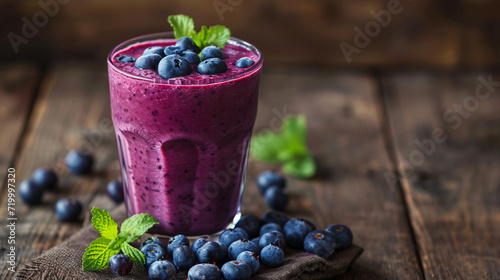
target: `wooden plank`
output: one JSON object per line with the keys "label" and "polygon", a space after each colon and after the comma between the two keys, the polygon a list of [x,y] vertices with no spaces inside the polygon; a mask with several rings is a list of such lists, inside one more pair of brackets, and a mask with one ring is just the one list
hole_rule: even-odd
{"label": "wooden plank", "polygon": [[[479,75],[488,81],[488,73],[483,73],[453,76],[445,74],[414,74],[410,75],[398,74],[386,76],[383,81],[391,123],[393,127],[400,179],[407,203],[426,279],[500,279],[500,273],[500,216],[500,177],[498,171],[500,167],[499,132],[500,117],[498,110],[500,103],[498,96],[498,84],[486,88],[478,78]],[[500,81],[500,75],[492,76],[492,81]]]}
{"label": "wooden plank", "polygon": [[[365,248],[363,255],[346,274],[337,279],[423,279],[405,213],[400,190],[387,185],[384,178],[384,171],[393,168],[384,145],[384,140],[381,133],[381,123],[380,104],[376,94],[377,86],[375,80],[365,75],[340,75],[329,72],[293,71],[275,71],[266,73],[263,78],[255,131],[277,128],[283,114],[305,114],[308,120],[309,146],[319,165],[318,175],[310,180],[288,179],[290,203],[285,212],[291,217],[302,217],[312,221],[321,229],[332,223],[343,223],[349,225],[353,231],[355,243]],[[255,181],[256,175],[266,169],[276,167],[251,160],[249,164],[249,174],[243,201],[243,212],[260,215],[269,210],[257,189]]]}
{"label": "wooden plank", "polygon": [[[1,129],[0,138],[0,169],[0,189],[2,220],[6,209],[5,189],[7,185],[7,170],[11,167],[16,155],[15,152],[19,146],[19,142],[25,127],[29,113],[30,108],[36,93],[36,87],[39,81],[40,75],[40,69],[36,65],[16,63],[17,64],[5,64],[0,67],[0,125]],[[0,273],[0,278],[7,274],[5,263],[8,245],[7,240],[6,224],[1,229],[0,239],[2,240],[1,255],[2,263]],[[9,273],[10,277],[14,273]]]}
{"label": "wooden plank", "polygon": [[[105,63],[98,66],[79,64],[65,64],[56,66],[48,75],[42,85],[41,91],[28,126],[26,136],[22,139],[20,151],[16,156],[15,164],[17,183],[30,176],[33,170],[41,166],[52,166],[61,176],[61,183],[57,190],[45,193],[41,205],[27,206],[18,199],[16,205],[16,215],[18,219],[16,229],[16,265],[24,263],[65,239],[81,228],[81,223],[60,223],[54,215],[54,203],[61,197],[77,197],[82,201],[86,213],[96,193],[103,193],[106,182],[119,174],[118,169],[114,132],[104,125],[110,118],[109,96]],[[63,167],[63,161],[68,149],[83,146],[91,149],[97,160],[95,172],[87,176],[69,176]],[[0,279],[10,279],[14,274],[7,271],[6,252],[0,255]],[[6,192],[4,188],[0,195],[0,217],[6,217]],[[6,240],[8,232],[4,225],[0,231],[1,240]],[[109,208],[115,207],[110,201]]]}
{"label": "wooden plank", "polygon": [[1,130],[0,137],[0,166],[0,190],[4,186],[7,170],[12,162],[12,160],[27,119],[32,99],[35,95],[35,91],[40,75],[40,69],[36,65],[16,63],[16,64],[0,65],[0,126]]}

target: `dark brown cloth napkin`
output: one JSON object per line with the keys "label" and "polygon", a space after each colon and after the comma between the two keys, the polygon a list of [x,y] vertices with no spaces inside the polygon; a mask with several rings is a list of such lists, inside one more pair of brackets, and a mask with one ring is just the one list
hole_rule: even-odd
{"label": "dark brown cloth napkin", "polygon": [[[99,237],[99,233],[90,225],[83,228],[67,240],[49,250],[42,255],[34,259],[18,271],[15,279],[81,279],[85,280],[90,279],[148,279],[146,272],[141,268],[134,265],[132,272],[125,276],[118,276],[114,274],[108,269],[95,272],[83,272],[81,266],[81,262],[85,249],[95,238]],[[321,258],[298,250],[294,250],[287,247],[285,261],[280,267],[271,269],[261,266],[258,273],[252,277],[252,280],[288,280],[299,279],[312,280],[329,279],[334,276],[343,273],[356,258],[362,253],[363,249],[353,244],[350,248],[337,251],[327,261]],[[111,216],[120,224],[127,216],[123,205],[111,212]],[[174,280],[185,280],[187,277],[185,272],[179,272]]]}

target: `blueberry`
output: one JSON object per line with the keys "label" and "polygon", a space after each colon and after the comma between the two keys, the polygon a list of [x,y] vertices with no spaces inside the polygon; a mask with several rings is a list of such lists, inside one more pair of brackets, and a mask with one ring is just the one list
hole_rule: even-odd
{"label": "blueberry", "polygon": [[340,224],[334,224],[327,227],[326,231],[332,234],[336,242],[336,249],[343,249],[347,248],[351,246],[353,241],[353,236],[351,231],[347,226]]}
{"label": "blueberry", "polygon": [[157,261],[166,257],[164,249],[159,245],[155,243],[150,243],[141,248],[141,251],[144,255],[146,260],[145,267],[147,269],[149,268],[151,264]]}
{"label": "blueberry", "polygon": [[252,274],[255,274],[258,270],[260,266],[259,259],[258,255],[252,252],[248,251],[244,251],[238,255],[236,260],[240,262],[244,262],[248,264],[251,268],[252,272]]}
{"label": "blueberry", "polygon": [[262,249],[260,255],[260,259],[264,265],[265,265],[272,268],[280,266],[283,263],[284,259],[284,254],[283,250],[279,247],[274,245],[268,245]]}
{"label": "blueberry", "polygon": [[151,280],[169,280],[173,278],[176,274],[176,269],[174,265],[170,262],[166,260],[159,260],[154,262],[150,265],[150,266],[148,270],[148,275]]}
{"label": "blueberry", "polygon": [[123,276],[127,274],[131,271],[133,264],[131,258],[123,254],[116,254],[118,255],[113,255],[109,260],[109,266],[111,270],[111,271],[120,276]]}
{"label": "blueberry", "polygon": [[227,260],[228,252],[228,248],[225,244],[218,241],[217,242],[220,247],[220,251],[217,259],[217,263],[223,263]]}
{"label": "blueberry", "polygon": [[173,261],[173,262],[178,270],[184,271],[188,271],[190,268],[196,264],[196,259],[195,255],[188,246],[183,245],[175,248],[172,255]]}
{"label": "blueberry", "polygon": [[182,37],[180,38],[179,38],[175,45],[181,47],[183,51],[189,50],[197,54],[201,51],[200,50],[196,45],[191,37]]}
{"label": "blueberry", "polygon": [[160,61],[163,57],[157,54],[147,54],[141,56],[136,60],[135,65],[136,68],[145,69],[157,69]]}
{"label": "blueberry", "polygon": [[267,171],[260,173],[257,178],[257,185],[262,194],[264,194],[267,188],[271,186],[277,186],[283,188],[287,187],[286,186],[286,181],[284,177],[279,174],[276,173],[271,171]]}
{"label": "blueberry", "polygon": [[261,236],[259,243],[259,248],[262,249],[268,245],[272,244],[284,249],[286,245],[286,239],[284,235],[281,232],[277,231],[271,231]]}
{"label": "blueberry", "polygon": [[322,230],[316,230],[309,233],[306,237],[304,241],[304,251],[313,254],[317,255],[323,258],[327,258],[332,255],[335,249],[336,243],[332,234],[326,231]]}
{"label": "blueberry", "polygon": [[132,63],[136,61],[137,60],[133,57],[125,55],[120,55],[115,58],[115,59],[120,62],[128,63]]}
{"label": "blueberry", "polygon": [[121,182],[114,180],[116,181],[113,181],[109,182],[106,188],[108,196],[116,203],[120,203],[124,201],[124,198],[123,185]]}
{"label": "blueberry", "polygon": [[211,241],[209,242],[208,242],[200,248],[198,250],[196,253],[196,256],[199,263],[213,263],[217,261],[218,260],[221,249],[220,245],[217,242]]}
{"label": "blueberry", "polygon": [[260,237],[260,236],[253,239],[249,240],[254,243],[258,246],[260,241]]}
{"label": "blueberry", "polygon": [[286,194],[285,190],[277,186],[272,186],[268,187],[265,193],[265,198],[266,202],[272,209],[280,211],[284,209],[287,206],[288,202],[288,198]]}
{"label": "blueberry", "polygon": [[222,232],[222,233],[219,238],[219,241],[224,244],[228,247],[235,241],[242,239],[249,239],[247,232],[240,228],[235,228],[233,229],[228,229]]}
{"label": "blueberry", "polygon": [[284,225],[283,230],[287,243],[292,247],[298,249],[303,249],[303,242],[307,234],[312,231],[312,228],[302,219],[293,218]]}
{"label": "blueberry", "polygon": [[41,199],[45,189],[34,182],[33,180],[29,179],[30,180],[25,180],[20,183],[19,188],[19,195],[25,204],[37,204],[41,202]]}
{"label": "blueberry", "polygon": [[159,46],[152,46],[147,48],[146,48],[143,53],[143,55],[154,54],[160,55],[162,57],[166,56],[165,55],[164,50],[165,49]]}
{"label": "blueberry", "polygon": [[222,280],[222,275],[218,267],[212,264],[198,264],[194,266],[188,271],[188,279],[191,280]]}
{"label": "blueberry", "polygon": [[174,249],[179,246],[186,245],[184,246],[189,246],[189,241],[187,237],[181,234],[179,234],[170,239],[167,247],[168,255],[172,255]]}
{"label": "blueberry", "polygon": [[262,222],[262,224],[275,223],[283,227],[288,220],[289,220],[287,216],[284,213],[276,211],[268,211],[270,212],[266,212],[261,218]]}
{"label": "blueberry", "polygon": [[249,67],[254,64],[254,61],[251,59],[247,57],[242,57],[244,58],[240,58],[237,62],[236,60],[235,66],[239,68],[245,68]]}
{"label": "blueberry", "polygon": [[184,51],[180,54],[180,58],[181,57],[187,60],[190,64],[195,65],[199,64],[200,62],[200,57],[195,53],[191,51]]}
{"label": "blueberry", "polygon": [[208,242],[207,240],[203,238],[198,238],[200,239],[196,239],[191,246],[191,248],[192,252],[196,254],[197,250],[202,247],[202,246]]}
{"label": "blueberry", "polygon": [[250,239],[259,235],[260,225],[260,220],[256,216],[250,215],[245,215],[239,220],[235,226],[237,228],[241,228],[246,231],[249,237]]}
{"label": "blueberry", "polygon": [[224,57],[223,53],[220,48],[219,48],[215,46],[207,46],[209,47],[205,47],[201,52],[201,60],[204,61],[211,58],[216,58],[223,59]]}
{"label": "blueberry", "polygon": [[225,62],[222,59],[218,58],[211,58],[201,62],[197,67],[197,71],[202,75],[217,74],[225,72],[227,70],[227,66]]}
{"label": "blueberry", "polygon": [[250,265],[245,262],[235,261],[231,261],[224,264],[221,269],[222,274],[224,279],[227,280],[247,280],[251,278],[252,272]]}
{"label": "blueberry", "polygon": [[190,74],[192,71],[190,63],[186,60],[177,55],[170,55],[163,58],[160,62],[158,66],[158,72],[161,77],[165,79],[176,77],[186,76]]}
{"label": "blueberry", "polygon": [[260,250],[258,246],[254,243],[246,239],[242,239],[237,241],[236,241],[231,244],[228,249],[228,253],[229,257],[231,260],[235,260],[240,253],[244,251],[249,251],[253,252],[258,255]]}
{"label": "blueberry", "polygon": [[282,228],[279,224],[273,223],[269,223],[264,225],[263,225],[260,230],[260,234],[261,236],[268,232],[275,231],[277,231],[283,233],[283,229]]}
{"label": "blueberry", "polygon": [[59,219],[59,220],[64,221],[76,221],[78,218],[82,210],[82,205],[80,201],[78,199],[74,198],[62,198],[57,201],[55,205],[55,212]]}
{"label": "blueberry", "polygon": [[161,241],[158,237],[149,237],[142,243],[139,249],[141,250],[142,248],[148,244],[156,244],[163,248],[163,245]]}
{"label": "blueberry", "polygon": [[168,55],[177,54],[181,54],[183,51],[182,47],[178,46],[167,46],[164,50],[164,54],[168,56]]}
{"label": "blueberry", "polygon": [[31,178],[33,182],[45,189],[54,189],[56,186],[58,182],[58,177],[54,170],[47,168],[37,168],[33,173]]}
{"label": "blueberry", "polygon": [[317,229],[315,224],[312,222],[308,220],[304,219],[303,220],[312,228],[310,229],[315,230]]}
{"label": "blueberry", "polygon": [[67,154],[65,159],[65,163],[71,173],[79,175],[88,173],[91,171],[94,161],[93,157],[88,153],[81,151],[72,150]]}

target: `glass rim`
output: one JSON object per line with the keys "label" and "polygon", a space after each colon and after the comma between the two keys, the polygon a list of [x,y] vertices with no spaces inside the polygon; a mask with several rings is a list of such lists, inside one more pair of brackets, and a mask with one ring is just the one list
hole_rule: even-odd
{"label": "glass rim", "polygon": [[147,82],[158,84],[166,84],[178,86],[194,86],[201,85],[216,84],[233,81],[243,77],[248,76],[259,70],[262,66],[263,62],[263,58],[262,54],[257,47],[243,40],[231,36],[227,42],[229,44],[241,47],[253,52],[258,56],[259,60],[251,66],[241,72],[221,78],[210,77],[191,81],[194,83],[182,83],[185,81],[159,78],[150,78],[137,75],[130,73],[119,68],[113,63],[112,58],[115,53],[120,50],[133,44],[149,40],[168,39],[174,39],[174,32],[170,31],[171,32],[164,32],[152,33],[134,37],[122,42],[113,48],[109,53],[107,57],[107,64],[115,71],[130,78]]}

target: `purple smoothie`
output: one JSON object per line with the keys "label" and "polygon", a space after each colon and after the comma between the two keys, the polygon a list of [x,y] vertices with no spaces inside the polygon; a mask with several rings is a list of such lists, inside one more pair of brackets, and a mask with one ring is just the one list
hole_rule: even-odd
{"label": "purple smoothie", "polygon": [[[221,231],[231,224],[239,211],[244,182],[249,143],[256,115],[260,73],[262,61],[259,51],[245,42],[230,40],[223,50],[228,70],[222,74],[212,75],[202,75],[194,71],[188,76],[163,80],[155,70],[137,69],[134,64],[115,61],[116,56],[123,54],[137,58],[149,46],[166,46],[175,44],[175,39],[145,40],[128,46],[118,46],[110,55],[108,62],[112,116],[118,143],[127,210],[129,215],[148,212],[161,223],[150,232],[168,235],[184,234],[188,236],[211,234]],[[234,64],[240,57],[251,57],[255,62],[254,66],[244,69],[236,68]],[[162,34],[165,39],[172,34]]]}

